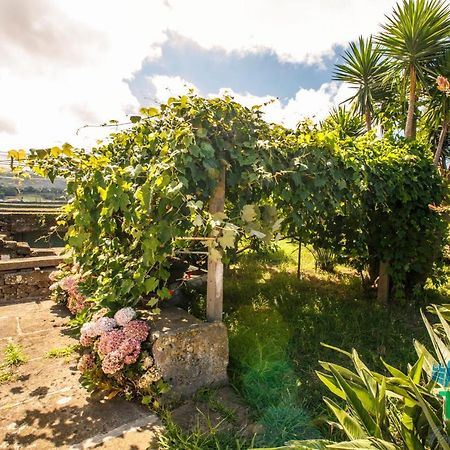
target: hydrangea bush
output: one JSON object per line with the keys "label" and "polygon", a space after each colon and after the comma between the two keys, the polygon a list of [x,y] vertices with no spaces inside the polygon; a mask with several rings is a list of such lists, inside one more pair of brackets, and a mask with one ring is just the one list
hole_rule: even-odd
{"label": "hydrangea bush", "polygon": [[104,316],[107,310],[97,312],[90,321],[83,324],[80,331],[80,345],[82,349],[82,354],[78,363],[78,369],[82,375],[82,383],[91,391],[100,389],[103,393],[108,392],[108,396],[112,397],[123,392],[127,398],[142,397],[144,403],[151,403],[157,407],[156,397],[167,389],[151,355],[150,328],[148,322],[137,318],[137,313],[132,307],[126,307],[117,311],[113,317]]}
{"label": "hydrangea bush", "polygon": [[76,264],[71,267],[63,266],[58,270],[51,273],[49,277],[52,283],[49,289],[52,293],[52,297],[56,302],[65,304],[71,313],[74,315],[78,314],[88,307],[85,296],[80,292],[80,285],[84,280],[83,275],[79,272],[79,268]]}

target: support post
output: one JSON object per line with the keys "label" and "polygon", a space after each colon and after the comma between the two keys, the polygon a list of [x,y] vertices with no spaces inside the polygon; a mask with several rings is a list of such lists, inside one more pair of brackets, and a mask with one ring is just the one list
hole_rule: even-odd
{"label": "support post", "polygon": [[297,275],[297,279],[301,279],[302,278],[301,273],[301,258],[302,244],[302,240],[303,239],[299,238],[298,247],[298,256]]}
{"label": "support post", "polygon": [[383,303],[387,303],[389,296],[389,276],[388,271],[389,263],[385,261],[380,261],[379,272],[378,284],[377,289],[377,298],[378,302]]}
{"label": "support post", "polygon": [[[223,307],[223,270],[224,270],[222,261],[214,261],[208,256],[207,294],[207,301],[206,312],[207,320],[210,322],[222,321]],[[220,212],[224,212],[225,192],[225,167],[223,167],[220,174],[219,180],[209,204],[209,213],[214,214]]]}

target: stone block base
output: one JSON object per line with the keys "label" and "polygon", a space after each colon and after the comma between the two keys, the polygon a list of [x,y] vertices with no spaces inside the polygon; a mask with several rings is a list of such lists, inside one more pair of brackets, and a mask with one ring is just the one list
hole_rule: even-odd
{"label": "stone block base", "polygon": [[225,385],[228,381],[227,374],[228,356],[228,340],[226,326],[222,323],[204,323],[179,308],[163,309],[160,316],[156,318],[152,327],[153,353],[155,363],[164,379],[172,388],[172,392],[184,398],[193,394],[199,389],[205,387],[215,387]]}

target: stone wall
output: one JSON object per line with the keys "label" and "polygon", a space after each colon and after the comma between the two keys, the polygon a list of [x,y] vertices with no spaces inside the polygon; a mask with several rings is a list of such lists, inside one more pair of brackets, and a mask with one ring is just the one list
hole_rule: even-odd
{"label": "stone wall", "polygon": [[25,233],[36,231],[41,231],[48,232],[50,228],[56,225],[56,219],[58,215],[55,213],[18,213],[0,213],[0,233],[10,234]]}
{"label": "stone wall", "polygon": [[0,272],[0,305],[3,304],[30,301],[34,300],[38,298],[43,298],[49,296],[49,287],[51,283],[49,279],[49,275],[55,268],[46,268],[44,269],[26,269],[2,272]]}

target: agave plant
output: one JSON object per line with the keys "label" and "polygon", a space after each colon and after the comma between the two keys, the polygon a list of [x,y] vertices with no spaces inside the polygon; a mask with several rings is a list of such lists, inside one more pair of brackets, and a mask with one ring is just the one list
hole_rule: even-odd
{"label": "agave plant", "polygon": [[316,373],[320,379],[334,395],[340,399],[339,403],[325,396],[324,401],[337,420],[331,424],[346,434],[347,440],[343,442],[335,442],[328,440],[316,440],[292,441],[280,449],[296,449],[301,450],[330,449],[431,450],[450,450],[450,427],[444,416],[444,402],[440,394],[450,380],[441,385],[436,381],[433,372],[440,366],[445,368],[450,360],[450,304],[438,307],[433,305],[432,310],[440,321],[433,327],[423,313],[422,316],[433,345],[434,353],[430,352],[418,341],[413,342],[419,359],[413,366],[409,366],[405,373],[383,361],[388,376],[370,370],[363,362],[356,351],[349,352],[333,347],[328,347],[346,355],[352,362],[354,370],[328,362],[320,362],[323,370]]}

